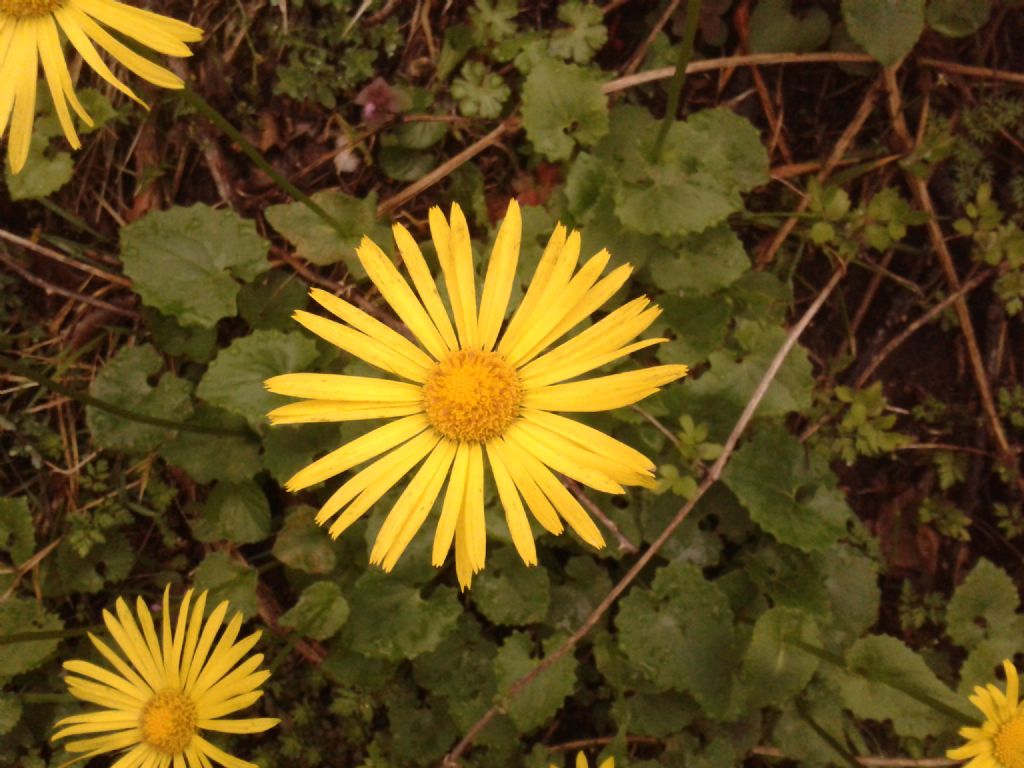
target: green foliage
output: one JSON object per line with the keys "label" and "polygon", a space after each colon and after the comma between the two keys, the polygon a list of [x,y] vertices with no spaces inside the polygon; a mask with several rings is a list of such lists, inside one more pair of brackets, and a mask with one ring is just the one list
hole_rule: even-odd
{"label": "green foliage", "polygon": [[211,327],[224,317],[234,317],[237,313],[238,281],[249,282],[266,270],[267,243],[259,236],[253,223],[225,210],[216,210],[198,204],[188,208],[178,207],[151,213],[121,231],[121,257],[126,274],[132,279],[136,290],[146,304],[176,318],[184,325]]}
{"label": "green foliage", "polygon": [[281,625],[292,628],[301,634],[316,640],[324,641],[335,635],[342,627],[349,615],[349,606],[337,584],[327,581],[317,581],[305,588],[299,597],[298,602],[280,618]]}
{"label": "green foliage", "polygon": [[[528,687],[519,695],[509,700],[506,705],[509,716],[521,732],[528,732],[549,722],[561,706],[565,698],[573,692],[576,682],[576,658],[571,654],[566,654],[536,676]],[[534,670],[544,658],[527,634],[517,631],[507,637],[498,650],[494,663],[496,678],[501,689],[506,689],[515,681]],[[557,647],[559,637],[555,636],[550,644],[551,648]]]}
{"label": "green foliage", "polygon": [[843,18],[850,35],[855,41],[882,64],[888,66],[893,65],[911,51],[924,29],[925,17],[925,0],[843,0],[842,5]]}
{"label": "green foliage", "polygon": [[31,637],[36,633],[52,633],[56,636],[63,627],[63,622],[59,617],[43,608],[35,600],[16,598],[10,598],[0,604],[0,637],[11,635],[27,635],[12,642],[6,642],[4,646],[4,663],[0,672],[0,679],[7,679],[30,671],[41,665],[57,648],[59,640],[57,636],[38,638]]}
{"label": "green foliage", "polygon": [[463,66],[459,77],[454,80],[451,87],[452,96],[457,100],[460,114],[469,117],[478,117],[492,119],[498,117],[511,92],[500,75],[490,72],[484,64],[474,61],[468,61]]}
{"label": "green foliage", "polygon": [[337,191],[326,190],[315,193],[310,197],[341,227],[337,228],[325,221],[300,202],[287,203],[268,207],[264,213],[271,226],[294,245],[298,254],[306,260],[318,265],[327,265],[346,260],[351,265],[356,264],[354,250],[364,236],[369,236],[383,246],[389,242],[387,232],[378,228],[376,222],[376,196],[373,192],[364,198],[356,198]]}
{"label": "green foliage", "polygon": [[953,226],[961,234],[970,236],[974,242],[973,257],[979,261],[1000,268],[1000,274],[993,286],[1008,315],[1017,315],[1024,307],[1024,232],[1014,220],[1006,220],[997,202],[993,199],[991,186],[983,183],[979,188],[974,202],[969,202],[965,207],[966,217],[957,220]]}
{"label": "green foliage", "polygon": [[791,0],[759,0],[750,18],[750,50],[754,53],[812,51],[817,49],[828,40],[831,30],[831,24],[827,13],[822,8],[812,7],[802,14],[794,14],[791,7]]}
{"label": "green foliage", "polygon": [[992,0],[929,0],[926,16],[929,26],[944,35],[951,37],[964,37],[974,33],[981,29],[989,19],[993,5]]}
{"label": "green foliage", "polygon": [[568,26],[556,30],[552,36],[549,48],[550,53],[554,56],[581,64],[588,63],[607,41],[607,30],[603,23],[603,13],[598,6],[585,3],[580,0],[566,0],[559,4],[557,18]]}
{"label": "green foliage", "polygon": [[835,418],[834,429],[819,433],[818,439],[825,442],[829,451],[850,467],[861,457],[874,457],[890,453],[912,442],[912,437],[892,430],[898,418],[895,414],[886,412],[887,404],[880,381],[864,389],[856,391],[840,385],[833,390],[838,407],[834,409]]}
{"label": "green foliage", "polygon": [[315,510],[305,506],[296,506],[289,512],[274,542],[273,553],[278,560],[291,568],[310,574],[327,574],[333,569],[336,561],[335,549],[322,529],[314,523]]}
{"label": "green foliage", "polygon": [[192,527],[193,536],[199,541],[208,542],[227,540],[242,544],[260,541],[268,537],[270,532],[270,509],[265,495],[256,483],[247,480],[240,482],[218,482],[204,503],[201,517],[195,520]]}
{"label": "green foliage", "polygon": [[523,86],[522,107],[523,124],[529,139],[540,154],[551,161],[566,160],[571,156],[575,145],[592,146],[608,132],[608,107],[600,86],[600,77],[580,67],[551,60],[545,60],[532,69]]}
{"label": "green foliage", "polygon": [[946,613],[946,632],[953,641],[968,651],[973,650],[985,641],[1019,638],[1024,622],[1018,614],[1020,603],[1016,585],[1010,576],[1002,569],[983,558],[975,566],[969,575],[957,588],[949,602]]}
{"label": "green foliage", "polygon": [[521,625],[541,621],[547,614],[550,601],[550,578],[545,568],[524,568],[518,555],[513,549],[506,547],[488,556],[488,568],[474,584],[472,592],[473,602],[488,620],[499,625]]}
{"label": "green foliage", "polygon": [[251,618],[257,613],[258,607],[257,589],[258,577],[256,570],[234,559],[227,552],[217,551],[205,556],[194,573],[194,584],[196,591],[209,590],[208,602],[212,606],[216,606],[222,601],[229,601],[232,613],[238,611],[246,618]]}

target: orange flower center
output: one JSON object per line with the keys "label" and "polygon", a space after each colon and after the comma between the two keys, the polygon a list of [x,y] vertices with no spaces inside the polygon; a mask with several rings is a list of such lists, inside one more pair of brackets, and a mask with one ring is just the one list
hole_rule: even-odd
{"label": "orange flower center", "polygon": [[65,0],[0,0],[0,17],[7,16],[17,18],[37,17],[47,15],[58,9],[64,5]]}
{"label": "orange flower center", "polygon": [[457,350],[439,362],[429,375],[424,386],[424,410],[431,425],[444,436],[452,440],[470,442],[483,442],[502,434],[518,416],[522,395],[522,390],[515,369],[501,356],[495,353],[470,350]]}
{"label": "orange flower center", "polygon": [[1002,768],[1024,768],[1024,715],[1019,714],[1000,728],[993,740],[993,751],[998,765]]}
{"label": "orange flower center", "polygon": [[194,703],[184,692],[176,690],[165,690],[153,696],[143,709],[140,719],[140,726],[143,741],[165,755],[174,756],[181,755],[191,742],[197,731],[197,711]]}

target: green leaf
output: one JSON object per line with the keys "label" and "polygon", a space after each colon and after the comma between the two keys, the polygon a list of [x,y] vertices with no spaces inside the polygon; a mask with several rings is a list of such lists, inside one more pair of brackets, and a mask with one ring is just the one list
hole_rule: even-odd
{"label": "green leaf", "polygon": [[474,603],[488,620],[500,625],[520,625],[541,621],[546,615],[550,601],[550,580],[547,569],[539,567],[527,567],[512,548],[505,547],[488,556],[488,566],[474,584],[471,594]]}
{"label": "green leaf", "polygon": [[462,611],[454,589],[439,586],[427,600],[421,597],[419,588],[407,585],[388,575],[375,570],[371,570],[364,573],[355,583],[348,596],[352,614],[343,629],[342,639],[352,650],[372,658],[382,658],[395,662],[416,657],[435,648],[451,630]]}
{"label": "green leaf", "polygon": [[218,551],[207,555],[195,571],[193,583],[197,591],[209,590],[208,606],[214,607],[224,600],[230,603],[229,617],[238,611],[247,619],[253,617],[258,612],[258,601],[256,592],[258,584],[258,574],[256,570],[233,559],[228,553]]}
{"label": "green leaf", "polygon": [[706,580],[697,566],[687,563],[673,562],[658,571],[651,590],[634,588],[620,603],[615,623],[619,631],[618,642],[628,659],[664,690],[668,688],[691,693],[711,717],[723,717],[728,712],[733,688],[733,672],[740,660],[735,633],[733,613],[726,595],[713,583]]}
{"label": "green leaf", "polygon": [[826,552],[825,557],[829,565],[824,583],[829,595],[832,621],[829,629],[839,633],[845,643],[860,636],[877,622],[881,593],[878,583],[879,564],[876,559],[857,550],[846,544],[841,544]]}
{"label": "green leaf", "polygon": [[38,120],[31,140],[29,152],[25,165],[18,174],[12,174],[9,165],[5,172],[5,180],[10,197],[14,201],[44,198],[57,191],[70,181],[73,175],[74,168],[70,152],[50,150],[50,137],[38,130],[43,120]]}
{"label": "green leaf", "polygon": [[900,736],[920,738],[937,735],[949,729],[952,724],[947,716],[939,713],[930,706],[888,684],[893,681],[898,685],[911,686],[917,691],[947,706],[964,711],[961,700],[940,681],[921,657],[895,637],[875,635],[858,640],[847,652],[846,659],[850,674],[841,679],[840,686],[845,704],[857,717],[879,721],[891,720],[895,731]]}
{"label": "green leaf", "polygon": [[283,626],[292,628],[304,636],[320,641],[324,641],[336,634],[342,627],[349,615],[349,606],[336,583],[325,581],[317,581],[305,588],[296,604],[280,617],[279,623]]}
{"label": "green leaf", "polygon": [[725,341],[731,316],[731,307],[719,297],[698,296],[682,297],[665,295],[658,298],[658,304],[663,311],[657,322],[658,332],[667,334],[675,339],[657,346],[656,351],[659,362],[666,364],[683,363],[693,367],[706,360],[713,351],[720,348]]}
{"label": "green leaf", "polygon": [[[154,387],[149,382],[163,367],[163,360],[151,345],[123,347],[101,369],[89,389],[91,396],[122,408],[145,415],[173,421],[186,419],[191,413],[191,383],[170,373],[164,373]],[[175,433],[169,430],[120,417],[90,406],[86,410],[86,420],[94,441],[98,447],[144,454],[157,447]]]}
{"label": "green leaf", "polygon": [[608,113],[607,100],[602,91],[600,76],[574,65],[564,64],[554,60],[544,60],[532,69],[523,87],[522,119],[527,136],[539,153],[553,161],[569,159],[575,144],[589,146],[595,144],[608,130]]}
{"label": "green leaf", "polygon": [[662,739],[678,734],[692,722],[698,711],[692,700],[684,694],[670,691],[662,693],[649,693],[637,692],[617,699],[612,710],[617,725],[632,734]]}
{"label": "green leaf", "polygon": [[22,715],[22,704],[20,699],[15,693],[0,693],[0,736],[9,733],[17,724]]}
{"label": "green leaf", "polygon": [[153,342],[163,354],[173,357],[183,357],[196,362],[207,362],[213,355],[217,346],[217,333],[215,328],[182,325],[173,317],[166,315],[151,307],[143,307],[143,318],[151,333]]}
{"label": "green leaf", "polygon": [[236,316],[239,281],[249,282],[267,269],[268,243],[258,234],[254,221],[243,219],[229,210],[215,210],[200,203],[187,208],[181,207],[152,212],[121,230],[121,257],[126,275],[133,280],[135,289],[144,303],[178,319],[184,325],[211,327],[222,318]]}
{"label": "green leaf", "polygon": [[651,259],[648,265],[652,280],[657,287],[667,292],[677,292],[692,296],[694,294],[704,295],[711,294],[731,284],[750,269],[750,260],[739,238],[725,222],[696,234],[685,237],[671,250]]}
{"label": "green leaf", "polygon": [[864,50],[885,66],[891,66],[911,51],[924,29],[924,0],[842,0],[842,13],[849,34]]}
{"label": "green leaf", "polygon": [[[6,636],[38,632],[55,632],[63,629],[64,623],[58,616],[47,611],[35,601],[14,597],[10,597],[0,604],[0,641]],[[59,637],[50,639],[29,639],[1,645],[4,663],[0,667],[0,679],[10,678],[38,667],[55,651],[59,642]]]}
{"label": "green leaf", "polygon": [[474,8],[469,11],[470,26],[479,44],[498,42],[514,34],[516,30],[515,17],[519,12],[516,0],[475,0]]}
{"label": "green leaf", "polygon": [[604,45],[608,36],[607,30],[603,23],[604,13],[597,5],[584,3],[579,0],[567,0],[559,5],[557,18],[569,26],[555,31],[551,38],[549,50],[555,56],[582,64],[589,62]]}
{"label": "green leaf", "polygon": [[759,429],[754,438],[737,451],[724,473],[723,482],[734,492],[755,522],[779,541],[806,552],[819,551],[829,548],[845,533],[845,521],[850,516],[844,497],[830,486],[835,481],[824,462],[817,454],[807,457],[800,442],[779,427]]}
{"label": "green leaf", "polygon": [[337,424],[305,424],[303,425],[282,425],[264,431],[262,435],[263,449],[263,466],[277,482],[282,484],[299,470],[312,462],[316,455],[340,446],[342,441]]}
{"label": "green leaf", "polygon": [[451,96],[457,101],[460,114],[467,117],[478,117],[488,119],[496,118],[501,114],[503,107],[511,92],[501,75],[491,72],[482,62],[468,61],[463,66],[459,76],[451,84]]}
{"label": "green leaf", "polygon": [[[549,723],[564,701],[575,689],[577,660],[572,653],[568,653],[533,679],[531,683],[514,697],[507,700],[506,710],[520,732],[527,732]],[[535,657],[533,642],[528,635],[522,632],[515,632],[505,639],[495,658],[494,667],[500,690],[504,691],[518,679],[534,670],[543,659]],[[552,648],[557,642],[558,636],[554,636]]]}
{"label": "green leaf", "polygon": [[316,510],[306,505],[300,505],[291,509],[286,518],[282,527],[275,540],[272,551],[276,558],[289,567],[311,574],[325,574],[333,570],[336,562],[335,548],[325,530],[316,524],[314,520]]}
{"label": "green leaf", "polygon": [[245,418],[255,430],[266,425],[266,412],[291,400],[268,392],[263,385],[264,380],[276,375],[303,370],[312,364],[318,355],[315,342],[307,334],[260,330],[248,336],[236,339],[226,348],[222,350],[208,368],[197,389],[198,396],[209,403]]}
{"label": "green leaf", "polygon": [[218,482],[204,504],[201,517],[192,523],[193,534],[197,540],[204,542],[226,540],[238,544],[254,543],[270,536],[270,509],[269,504],[260,486],[248,479],[238,482]]}
{"label": "green leaf", "polygon": [[[257,445],[252,439],[234,435],[217,435],[181,430],[170,440],[162,443],[158,448],[160,455],[171,464],[185,470],[193,480],[199,483],[208,483],[216,480],[239,481],[251,478],[262,469]],[[202,403],[187,423],[204,427],[218,427],[235,430],[244,428],[244,421],[238,417]]]}
{"label": "green leaf", "polygon": [[354,251],[364,235],[369,236],[379,242],[387,242],[387,231],[381,231],[376,222],[376,192],[370,192],[366,197],[356,198],[335,190],[323,190],[312,194],[312,199],[342,226],[342,232],[327,223],[303,204],[298,202],[270,206],[265,211],[266,218],[273,228],[294,245],[299,256],[317,265],[327,265],[346,260],[353,266],[358,264]]}
{"label": "green leaf", "polygon": [[408,149],[400,146],[382,146],[378,155],[378,167],[391,178],[398,181],[414,181],[424,176],[438,164],[434,153]]}
{"label": "green leaf", "polygon": [[1012,660],[1020,646],[1021,627],[1018,623],[1012,634],[1007,633],[991,640],[987,639],[976,644],[969,653],[961,666],[958,692],[965,700],[976,686],[985,686],[992,683],[996,678],[996,670],[1002,671],[1002,662],[1007,659]]}
{"label": "green leaf", "polygon": [[272,270],[257,280],[242,287],[237,298],[240,316],[254,329],[288,330],[293,327],[292,315],[294,310],[304,308],[307,303],[308,285],[292,273],[280,270]]}
{"label": "green leaf", "polygon": [[814,7],[799,15],[792,13],[791,0],[760,0],[749,19],[750,37],[749,45],[751,53],[788,52],[807,52],[816,50],[827,41],[831,32],[831,23],[828,15],[822,8]]}
{"label": "green leaf", "polygon": [[1024,623],[1017,614],[1020,604],[1017,587],[1013,579],[1001,568],[982,557],[968,576],[957,588],[949,602],[946,615],[948,635],[955,643],[968,650],[972,650],[984,640],[1019,637]]}
{"label": "green leaf", "polygon": [[132,545],[122,532],[108,532],[104,534],[106,540],[92,546],[86,555],[80,555],[68,539],[61,542],[53,555],[45,560],[43,569],[46,595],[56,597],[77,593],[92,594],[100,592],[107,584],[121,581],[129,574],[135,562],[135,552]]}
{"label": "green leaf", "polygon": [[819,659],[790,644],[793,638],[820,647],[820,635],[813,618],[799,611],[788,608],[772,608],[761,615],[756,622],[751,640],[744,656],[740,684],[747,695],[748,710],[771,705],[781,705],[799,694],[809,683],[819,664]]}
{"label": "green leaf", "polygon": [[15,497],[13,498],[0,498],[0,551],[10,555],[10,561],[15,565],[20,565],[30,558],[35,552],[35,532],[27,497]]}
{"label": "green leaf", "polygon": [[992,9],[992,0],[929,0],[926,17],[929,26],[947,37],[963,37],[973,34],[982,28],[989,19]]}
{"label": "green leaf", "polygon": [[[460,730],[468,729],[490,706],[497,688],[494,666],[497,650],[495,643],[482,635],[478,622],[467,612],[460,616],[455,629],[446,636],[435,649],[419,656],[413,662],[413,677],[418,685],[436,695],[447,699],[450,712]],[[453,669],[459,670],[457,675],[452,674]]]}

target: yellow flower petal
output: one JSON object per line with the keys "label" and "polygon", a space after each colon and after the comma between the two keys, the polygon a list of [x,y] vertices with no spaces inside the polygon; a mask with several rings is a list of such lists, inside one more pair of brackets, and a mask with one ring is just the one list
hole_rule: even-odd
{"label": "yellow flower petal", "polygon": [[444,306],[431,273],[419,247],[408,231],[400,223],[393,226],[394,239],[421,301],[429,314],[436,328],[443,338],[446,347],[450,351],[458,348],[458,341],[448,313]]}
{"label": "yellow flower petal", "polygon": [[480,342],[484,351],[492,350],[503,322],[514,279],[520,251],[522,224],[519,204],[513,199],[509,204],[506,215],[497,235],[486,274],[481,301],[479,319]]}
{"label": "yellow flower petal", "polygon": [[574,382],[547,386],[525,391],[523,402],[524,407],[552,411],[575,412],[588,412],[608,410],[632,404],[656,392],[663,385],[683,377],[689,372],[686,365],[665,365]]}
{"label": "yellow flower petal", "polygon": [[451,547],[466,495],[469,457],[469,444],[464,442],[457,443],[457,449],[439,519],[436,527],[432,550],[432,564],[436,567],[442,566]]}
{"label": "yellow flower petal", "polygon": [[495,449],[498,439],[486,444],[487,453],[498,494],[506,515],[506,520],[513,543],[525,565],[537,565],[537,556],[535,543],[522,501],[506,465],[500,448]]}
{"label": "yellow flower petal", "polygon": [[288,373],[265,380],[265,386],[268,391],[278,394],[295,397],[336,401],[350,401],[362,403],[417,403],[423,400],[422,387],[405,382],[370,377],[315,373]]}

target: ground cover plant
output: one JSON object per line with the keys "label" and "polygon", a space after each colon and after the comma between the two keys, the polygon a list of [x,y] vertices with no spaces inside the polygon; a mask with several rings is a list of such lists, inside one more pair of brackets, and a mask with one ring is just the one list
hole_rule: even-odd
{"label": "ground cover plant", "polygon": [[0,0],[0,140],[7,143],[0,212],[0,766],[119,765],[400,766],[693,766],[1024,765],[1024,720],[1016,668],[1024,646],[1020,597],[1024,422],[1024,78],[1022,6],[1011,0],[644,0],[418,3],[299,0],[289,3],[152,1],[147,15],[106,0]]}

